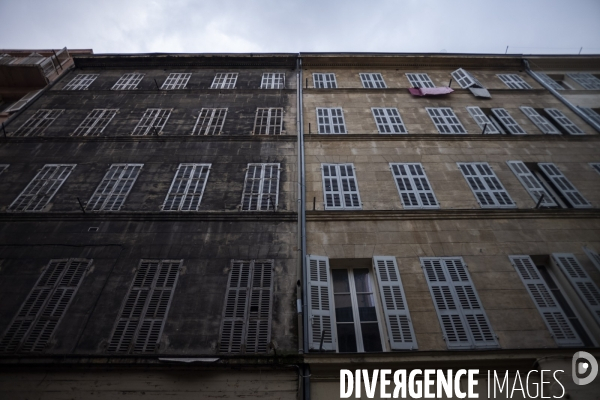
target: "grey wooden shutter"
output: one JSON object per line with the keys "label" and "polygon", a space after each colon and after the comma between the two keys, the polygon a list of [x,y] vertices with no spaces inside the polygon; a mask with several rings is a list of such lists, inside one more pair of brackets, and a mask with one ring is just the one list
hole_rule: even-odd
{"label": "grey wooden shutter", "polygon": [[471,74],[464,69],[460,68],[460,69],[454,71],[450,74],[454,79],[461,87],[461,88],[466,89],[473,86],[483,87],[480,82],[475,79]]}
{"label": "grey wooden shutter", "polygon": [[509,167],[517,177],[522,184],[533,199],[537,203],[542,195],[544,196],[541,205],[547,207],[554,207],[558,206],[550,194],[541,184],[538,180],[522,161],[506,161]]}
{"label": "grey wooden shutter", "polygon": [[307,297],[308,301],[309,337],[309,349],[314,350],[319,350],[321,337],[323,335],[323,344],[322,349],[328,351],[335,351],[337,347],[336,342],[335,320],[334,313],[333,297],[330,291],[330,271],[328,258],[323,256],[307,255],[307,276],[308,288]]}
{"label": "grey wooden shutter", "polygon": [[586,254],[598,270],[600,270],[600,255],[596,252],[584,245],[583,249]]}
{"label": "grey wooden shutter", "polygon": [[502,134],[495,125],[485,114],[480,108],[481,107],[471,106],[470,107],[466,107],[468,112],[473,118],[482,130],[482,132],[485,127],[485,134]]}
{"label": "grey wooden shutter", "polygon": [[523,113],[545,134],[561,134],[561,132],[545,118],[541,115],[532,107],[521,106],[520,108]]}
{"label": "grey wooden shutter", "polygon": [[390,165],[399,194],[405,209],[439,209],[440,207],[423,168],[420,163],[390,163]]}
{"label": "grey wooden shutter", "polygon": [[53,198],[76,166],[76,164],[46,164],[36,175],[27,186],[11,204],[6,211],[35,212],[43,211]]}
{"label": "grey wooden shutter", "polygon": [[273,271],[273,261],[269,260],[261,261],[257,260],[252,262],[252,284],[250,293],[246,338],[246,353],[267,353],[267,346],[271,339],[271,315],[272,303],[273,281],[272,277]]}
{"label": "grey wooden shutter", "polygon": [[553,253],[552,256],[554,260],[574,287],[581,299],[586,305],[591,313],[600,325],[600,290],[597,286],[591,279],[583,267],[572,253]]}
{"label": "grey wooden shutter", "polygon": [[197,211],[199,207],[206,184],[210,170],[212,164],[179,164],[178,168],[167,195],[162,206],[162,211]]}
{"label": "grey wooden shutter", "polygon": [[251,261],[232,260],[231,269],[228,282],[220,334],[219,351],[225,353],[239,353],[243,351],[243,343],[246,332],[247,312],[247,305],[249,298],[251,271]]}
{"label": "grey wooden shutter", "polygon": [[478,202],[482,208],[516,208],[515,204],[491,168],[488,163],[456,163],[465,178]]}
{"label": "grey wooden shutter", "polygon": [[492,112],[509,133],[518,135],[521,134],[526,134],[525,130],[522,128],[520,126],[508,112],[503,108],[492,108],[491,110]]}
{"label": "grey wooden shutter", "polygon": [[93,211],[119,211],[132,188],[144,164],[112,164],[94,193],[87,203],[86,209]]}
{"label": "grey wooden shutter", "polygon": [[567,347],[582,346],[583,343],[576,332],[548,286],[539,273],[534,263],[528,255],[512,255],[508,257],[516,270],[546,324],[548,329],[558,345]]}
{"label": "grey wooden shutter", "polygon": [[545,83],[553,89],[556,90],[564,90],[564,88],[557,82],[546,74],[541,72],[534,72],[534,74],[538,76]]}
{"label": "grey wooden shutter", "polygon": [[567,132],[572,135],[584,135],[585,133],[559,110],[555,108],[544,108],[544,110],[552,120],[553,120],[559,125]]}
{"label": "grey wooden shutter", "polygon": [[574,208],[591,208],[592,206],[580,193],[562,173],[553,163],[538,163],[538,165],[544,174],[557,188]]}
{"label": "grey wooden shutter", "polygon": [[375,256],[373,262],[384,310],[390,346],[391,350],[415,350],[418,348],[408,307],[406,303],[406,297],[397,265],[395,257]]}

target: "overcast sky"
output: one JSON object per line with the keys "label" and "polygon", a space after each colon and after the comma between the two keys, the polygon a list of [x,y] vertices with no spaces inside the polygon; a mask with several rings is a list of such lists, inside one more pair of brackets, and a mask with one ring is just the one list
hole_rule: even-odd
{"label": "overcast sky", "polygon": [[402,52],[504,53],[509,45],[508,53],[542,54],[562,53],[577,54],[582,46],[582,54],[600,53],[600,0],[383,0],[343,1],[309,0],[302,1],[276,0],[203,0],[0,0],[0,49],[92,48],[95,53],[194,52]]}

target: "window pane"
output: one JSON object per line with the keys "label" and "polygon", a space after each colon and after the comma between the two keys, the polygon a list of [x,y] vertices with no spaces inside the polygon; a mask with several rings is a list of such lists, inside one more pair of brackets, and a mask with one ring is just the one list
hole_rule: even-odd
{"label": "window pane", "polygon": [[357,352],[356,337],[354,329],[354,324],[337,324],[338,343],[340,352]]}
{"label": "window pane", "polygon": [[336,318],[337,322],[354,322],[353,315],[352,306],[350,296],[350,294],[335,294],[334,297],[336,314]]}
{"label": "window pane", "polygon": [[356,290],[357,293],[372,292],[368,273],[368,269],[354,269],[354,274]]}
{"label": "window pane", "polygon": [[[382,351],[382,347],[380,335],[378,325],[377,323],[361,323],[361,330],[363,338],[363,344],[365,352],[378,352]],[[341,345],[340,350],[341,352]]]}
{"label": "window pane", "polygon": [[332,272],[333,277],[334,293],[349,293],[350,291],[348,276],[347,270],[343,269],[333,269]]}
{"label": "window pane", "polygon": [[357,301],[359,312],[359,317],[361,322],[377,321],[377,317],[374,303],[372,294],[357,294]]}

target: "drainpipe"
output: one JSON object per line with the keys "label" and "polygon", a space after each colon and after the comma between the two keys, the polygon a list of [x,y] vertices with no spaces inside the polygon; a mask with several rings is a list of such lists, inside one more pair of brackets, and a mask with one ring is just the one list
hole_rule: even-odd
{"label": "drainpipe", "polygon": [[526,72],[536,80],[540,84],[549,91],[564,104],[572,111],[575,113],[587,123],[593,127],[596,131],[600,132],[600,125],[598,124],[590,118],[577,107],[575,106],[565,98],[557,91],[551,87],[535,74],[530,68],[529,63],[527,59],[522,59],[525,66]]}

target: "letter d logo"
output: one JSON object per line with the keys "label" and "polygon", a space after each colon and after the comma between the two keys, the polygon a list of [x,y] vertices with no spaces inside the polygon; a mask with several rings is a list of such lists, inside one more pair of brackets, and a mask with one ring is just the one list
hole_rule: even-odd
{"label": "letter d logo", "polygon": [[[598,364],[595,358],[589,353],[582,351],[578,351],[580,352],[575,353],[572,360],[572,373],[573,379],[575,384],[580,385],[586,385],[592,382],[596,377],[598,373]],[[589,372],[588,377],[583,377]]]}

